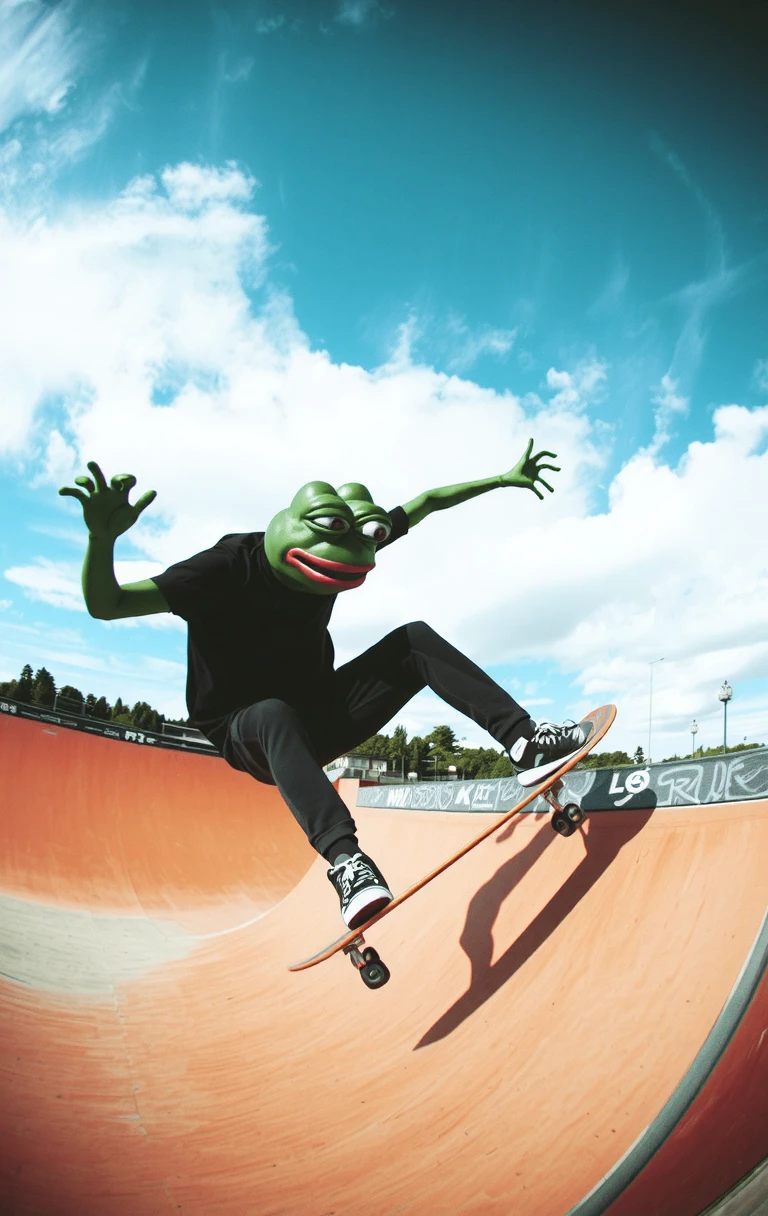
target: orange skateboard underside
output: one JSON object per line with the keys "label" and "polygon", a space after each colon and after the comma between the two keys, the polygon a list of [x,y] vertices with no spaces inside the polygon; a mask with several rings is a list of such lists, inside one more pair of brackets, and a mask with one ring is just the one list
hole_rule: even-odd
{"label": "orange skateboard underside", "polygon": [[543,796],[555,786],[567,772],[578,764],[606,734],[616,717],[616,706],[607,704],[587,714],[583,720],[592,722],[595,728],[587,744],[545,781],[531,788],[522,800],[445,861],[398,896],[384,908],[358,927],[349,931],[310,957],[289,965],[289,970],[293,972],[301,971],[317,965],[341,951],[347,951],[362,944],[364,933],[419,891],[536,800],[539,796]]}

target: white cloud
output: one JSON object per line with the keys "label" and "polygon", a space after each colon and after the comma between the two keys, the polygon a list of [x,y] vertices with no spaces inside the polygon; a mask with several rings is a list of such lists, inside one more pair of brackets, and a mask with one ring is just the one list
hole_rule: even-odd
{"label": "white cloud", "polygon": [[[508,584],[504,617],[497,604],[474,618],[471,630],[483,639],[485,659],[553,658],[574,677],[582,693],[581,710],[599,699],[618,699],[622,718],[614,733],[641,741],[648,711],[648,662],[664,655],[655,698],[658,731],[681,731],[692,716],[718,716],[713,689],[726,675],[732,683],[768,678],[768,643],[765,628],[765,604],[768,591],[768,560],[759,541],[760,521],[768,516],[768,407],[754,410],[731,405],[715,411],[713,439],[691,444],[683,461],[674,469],[656,462],[651,454],[641,453],[628,463],[611,484],[610,509],[603,515],[561,521],[556,528],[531,529],[514,543],[517,567],[526,577]],[[762,729],[768,742],[768,712],[762,708]]]}
{"label": "white cloud", "polygon": [[61,172],[86,156],[102,140],[120,109],[133,107],[145,78],[147,58],[137,61],[124,78],[100,86],[91,81],[84,90],[79,82],[86,68],[92,76],[103,42],[96,30],[101,19],[94,11],[87,23],[75,20],[76,4],[65,2],[57,5],[31,0],[15,0],[0,6],[0,132],[8,132],[5,142],[0,144],[0,199],[32,216],[43,213]]}
{"label": "white cloud", "polygon": [[652,399],[657,408],[654,412],[655,429],[653,438],[648,450],[650,455],[656,455],[671,438],[670,425],[674,416],[683,416],[688,413],[689,403],[688,398],[678,393],[676,381],[667,373],[663,377]]}
{"label": "white cloud", "polygon": [[[581,709],[609,696],[621,704],[616,747],[642,740],[648,659],[666,655],[658,692],[659,729],[681,730],[686,716],[704,714],[712,679],[766,678],[764,607],[768,576],[754,521],[768,516],[765,444],[768,410],[720,407],[708,442],[693,443],[676,469],[660,461],[661,435],[685,399],[670,374],[656,390],[657,443],[631,460],[613,480],[604,513],[590,516],[596,480],[604,475],[606,456],[592,415],[608,386],[612,369],[598,354],[548,372],[540,394],[493,392],[465,377],[438,372],[413,353],[425,322],[412,312],[399,329],[391,356],[377,369],[334,363],[327,351],[312,350],[287,296],[269,289],[267,223],[253,208],[254,180],[241,168],[182,165],[134,180],[118,198],[29,222],[15,214],[0,215],[0,260],[18,288],[12,301],[0,296],[0,354],[5,388],[0,404],[0,439],[59,504],[64,519],[80,524],[76,502],[55,499],[55,489],[98,459],[107,475],[130,470],[140,479],[134,495],[156,488],[159,497],[118,545],[118,557],[151,563],[119,575],[130,582],[210,545],[225,532],[261,529],[307,479],[363,480],[385,507],[430,488],[499,473],[514,465],[529,439],[557,453],[556,493],[541,503],[528,493],[495,490],[451,512],[438,513],[385,553],[365,587],[338,600],[333,625],[339,660],[344,661],[405,620],[424,618],[485,666],[554,659],[573,683]],[[78,566],[31,559],[17,562],[5,575],[38,601],[82,611]],[[100,637],[125,625],[88,622],[89,639]],[[151,701],[167,712],[169,690],[158,680]],[[145,618],[153,629],[181,628],[172,617]],[[428,711],[413,703],[414,724]],[[530,701],[551,699],[545,686]]]}
{"label": "white cloud", "polygon": [[[583,361],[572,372],[550,368],[546,375],[547,387],[556,391],[549,403],[549,408],[554,411],[559,410],[576,411],[584,409],[600,396],[602,387],[607,377],[607,365],[602,361],[594,357]],[[539,397],[532,396],[526,399],[541,401]]]}
{"label": "white cloud", "polygon": [[41,557],[35,565],[10,567],[4,571],[4,577],[9,581],[21,587],[29,599],[51,604],[55,607],[84,612],[85,608],[80,587],[79,568],[70,563],[56,562]]}
{"label": "white cloud", "polygon": [[224,169],[196,165],[185,163],[165,169],[160,176],[171,206],[186,211],[198,211],[203,207],[210,207],[216,203],[244,203],[249,201],[257,184],[254,179],[241,171],[234,163],[230,161]]}
{"label": "white cloud", "polygon": [[460,372],[466,370],[474,364],[481,355],[488,354],[503,358],[511,350],[516,336],[516,330],[507,330],[485,325],[473,330],[460,318],[451,317],[447,326],[452,351],[446,364],[447,370]]}
{"label": "white cloud", "polygon": [[104,695],[112,703],[120,696],[128,705],[145,700],[172,718],[186,717],[183,694],[185,669],[184,663],[146,654],[119,655],[115,652],[114,641],[105,623],[99,622],[81,631],[34,622],[26,625],[12,624],[5,628],[0,644],[0,680],[17,678],[24,663],[31,662],[34,669],[44,665],[53,675],[58,687],[70,684],[97,696]]}
{"label": "white cloud", "polygon": [[[78,563],[58,561],[40,557],[33,564],[10,567],[4,571],[4,578],[21,587],[28,599],[49,604],[55,607],[82,612],[86,612],[80,581],[81,567]],[[116,561],[114,567],[117,580],[122,584],[143,580],[161,572],[164,567],[159,562],[141,561]],[[12,601],[2,601],[7,605]]]}
{"label": "white cloud", "polygon": [[71,20],[72,4],[64,3],[53,7],[35,0],[6,1],[0,8],[0,131],[6,129],[18,118],[37,113],[54,114],[60,110],[79,70],[85,50],[81,35],[75,29]]}
{"label": "white cloud", "polygon": [[381,4],[376,0],[342,0],[335,17],[335,21],[341,24],[357,27],[362,27],[380,15],[389,19],[393,14],[393,10]]}

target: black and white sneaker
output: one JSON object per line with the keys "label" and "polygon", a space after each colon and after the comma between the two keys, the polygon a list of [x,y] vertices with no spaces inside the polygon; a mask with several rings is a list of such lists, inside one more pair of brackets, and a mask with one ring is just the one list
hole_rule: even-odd
{"label": "black and white sneaker", "polygon": [[362,924],[392,901],[393,897],[382,874],[371,859],[363,853],[356,853],[352,857],[342,854],[328,871],[328,878],[336,888],[340,899],[342,917],[348,928],[353,929]]}
{"label": "black and white sneaker", "polygon": [[519,783],[526,788],[542,782],[577,753],[588,741],[594,729],[593,722],[586,720],[579,723],[569,722],[559,725],[548,722],[541,722],[536,726],[532,739],[520,738],[508,752],[516,770]]}

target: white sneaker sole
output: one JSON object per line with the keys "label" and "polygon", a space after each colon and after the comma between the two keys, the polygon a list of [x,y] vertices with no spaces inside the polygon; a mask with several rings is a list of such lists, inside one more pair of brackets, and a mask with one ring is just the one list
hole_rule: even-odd
{"label": "white sneaker sole", "polygon": [[377,885],[365,889],[354,896],[343,913],[343,919],[348,928],[354,928],[383,907],[392,901],[394,895],[385,887]]}
{"label": "white sneaker sole", "polygon": [[584,745],[582,744],[566,755],[554,761],[517,773],[518,783],[524,787],[530,787],[544,782],[551,774],[559,769],[577,754]]}

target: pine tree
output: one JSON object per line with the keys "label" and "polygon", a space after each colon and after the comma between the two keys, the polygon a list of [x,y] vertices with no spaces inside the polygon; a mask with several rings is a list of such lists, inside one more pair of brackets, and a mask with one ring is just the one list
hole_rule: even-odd
{"label": "pine tree", "polygon": [[33,691],[34,679],[32,665],[26,664],[22,669],[19,680],[16,682],[14,691],[10,694],[16,699],[26,703],[31,704],[33,699]]}
{"label": "pine tree", "polygon": [[421,768],[422,762],[429,751],[429,745],[423,737],[413,736],[410,741],[408,751],[408,757],[407,761],[409,771],[415,772],[421,777]]}
{"label": "pine tree", "polygon": [[75,687],[67,684],[61,687],[58,692],[56,700],[57,709],[76,714],[83,714],[84,698],[83,693]]}
{"label": "pine tree", "polygon": [[53,708],[56,696],[56,686],[52,675],[45,667],[41,667],[35,674],[32,690],[32,702],[36,705]]}
{"label": "pine tree", "polygon": [[456,755],[460,751],[454,730],[446,725],[440,725],[433,728],[431,733],[425,737],[427,742],[431,744],[434,750],[440,754],[441,758],[447,759]]}
{"label": "pine tree", "polygon": [[134,726],[139,729],[145,729],[159,731],[161,727],[163,719],[161,715],[146,702],[137,702],[133,707],[131,711],[131,721]]}

